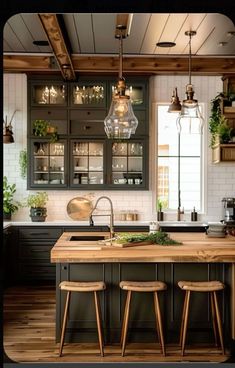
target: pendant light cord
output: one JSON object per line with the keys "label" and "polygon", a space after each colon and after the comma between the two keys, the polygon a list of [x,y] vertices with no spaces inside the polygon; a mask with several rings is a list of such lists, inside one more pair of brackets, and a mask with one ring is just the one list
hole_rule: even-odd
{"label": "pendant light cord", "polygon": [[123,65],[123,61],[122,57],[123,53],[123,41],[122,32],[120,33],[119,46],[119,79],[122,79]]}
{"label": "pendant light cord", "polygon": [[191,40],[192,36],[190,32],[189,37],[189,83],[191,86]]}

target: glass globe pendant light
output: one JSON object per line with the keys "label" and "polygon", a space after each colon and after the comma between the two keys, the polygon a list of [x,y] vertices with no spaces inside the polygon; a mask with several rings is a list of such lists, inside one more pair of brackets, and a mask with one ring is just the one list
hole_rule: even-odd
{"label": "glass globe pendant light", "polygon": [[126,95],[126,87],[125,80],[122,74],[123,66],[122,54],[123,52],[123,35],[122,30],[127,28],[124,26],[118,26],[120,33],[115,37],[119,39],[119,78],[116,85],[116,90],[114,96],[113,94],[111,105],[107,116],[104,121],[104,126],[105,132],[108,138],[113,139],[129,139],[135,132],[138,125],[138,121],[134,114],[131,102],[130,96]]}
{"label": "glass globe pendant light", "polygon": [[179,133],[181,132],[182,128],[182,123],[186,122],[189,126],[189,133],[198,133],[202,134],[203,130],[204,120],[201,114],[199,107],[198,102],[194,97],[194,91],[193,86],[191,82],[191,40],[192,36],[196,35],[196,31],[186,31],[184,35],[189,36],[189,82],[186,86],[186,98],[183,100],[181,110],[176,122]]}

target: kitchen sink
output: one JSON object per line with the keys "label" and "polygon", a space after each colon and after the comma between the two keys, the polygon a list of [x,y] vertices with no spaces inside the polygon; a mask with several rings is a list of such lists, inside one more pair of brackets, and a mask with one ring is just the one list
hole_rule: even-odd
{"label": "kitchen sink", "polygon": [[75,235],[70,237],[69,241],[96,241],[103,240],[108,237],[104,235],[93,235],[95,236],[89,235]]}

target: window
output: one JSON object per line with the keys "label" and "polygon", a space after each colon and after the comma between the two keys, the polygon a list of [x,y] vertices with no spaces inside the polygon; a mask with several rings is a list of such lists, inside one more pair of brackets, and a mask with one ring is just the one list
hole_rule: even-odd
{"label": "window", "polygon": [[203,158],[202,135],[198,134],[189,133],[189,129],[182,129],[180,136],[177,130],[176,121],[178,114],[168,113],[168,105],[157,105],[157,121],[158,125],[157,140],[158,143],[157,148],[158,163],[157,172],[157,198],[162,200],[164,209],[176,210],[180,202],[185,211],[192,211],[194,206],[198,212],[203,210],[202,197],[202,188],[203,170],[202,166]]}

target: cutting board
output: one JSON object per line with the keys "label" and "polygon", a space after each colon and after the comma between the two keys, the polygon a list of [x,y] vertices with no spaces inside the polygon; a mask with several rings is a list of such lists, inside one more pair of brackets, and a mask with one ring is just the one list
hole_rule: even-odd
{"label": "cutting board", "polygon": [[141,242],[133,242],[121,243],[113,242],[112,246],[117,247],[123,248],[130,247],[134,247],[148,245],[153,244],[152,242],[148,241],[143,241]]}

